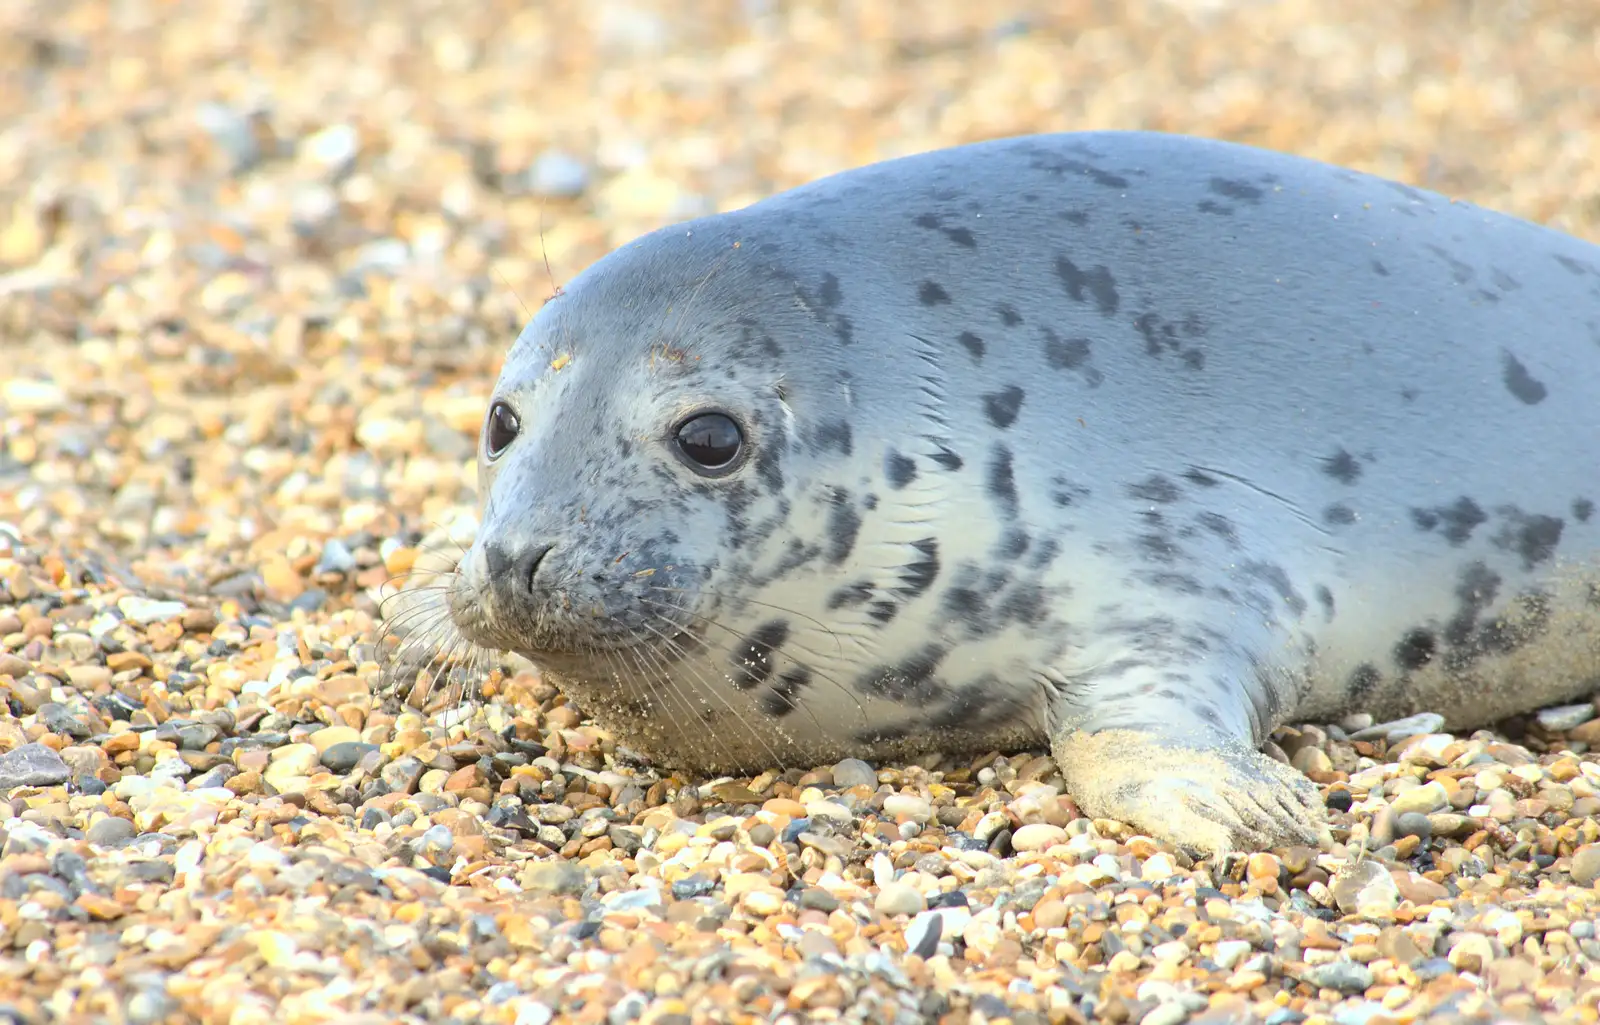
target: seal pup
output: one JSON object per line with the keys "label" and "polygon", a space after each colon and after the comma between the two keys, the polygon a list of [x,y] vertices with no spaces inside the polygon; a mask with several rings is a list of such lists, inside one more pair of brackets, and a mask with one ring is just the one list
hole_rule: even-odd
{"label": "seal pup", "polygon": [[1002,139],[895,159],[824,178],[741,209],[654,231],[595,262],[535,315],[511,347],[489,403],[481,440],[479,530],[439,599],[463,640],[527,656],[627,747],[674,767],[713,773],[1047,744],[1082,810],[1205,854],[1328,840],[1317,787],[1259,749],[1275,725],[1365,711],[1384,718],[1436,709],[1454,726],[1478,724],[1593,691],[1600,666],[1600,248],[1544,227],[1347,169],[1231,143],[1155,133],[1091,132]]}

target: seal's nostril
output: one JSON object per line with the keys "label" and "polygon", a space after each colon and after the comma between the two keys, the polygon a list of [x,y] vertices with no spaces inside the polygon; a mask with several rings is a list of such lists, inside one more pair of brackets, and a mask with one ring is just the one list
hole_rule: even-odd
{"label": "seal's nostril", "polygon": [[489,545],[484,548],[485,564],[490,580],[505,594],[514,596],[520,600],[526,600],[536,592],[534,577],[545,558],[552,549],[550,544],[530,546],[519,550],[497,545]]}
{"label": "seal's nostril", "polygon": [[523,552],[518,559],[515,574],[515,583],[527,595],[535,592],[534,578],[542,562],[551,549],[551,545],[540,545],[531,548]]}

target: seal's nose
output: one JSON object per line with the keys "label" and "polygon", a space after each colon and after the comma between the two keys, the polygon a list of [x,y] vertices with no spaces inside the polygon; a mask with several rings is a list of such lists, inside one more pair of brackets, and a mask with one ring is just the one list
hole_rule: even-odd
{"label": "seal's nose", "polygon": [[531,602],[537,592],[534,579],[539,567],[553,546],[546,544],[513,549],[498,545],[486,545],[484,552],[490,585],[501,602],[516,605]]}

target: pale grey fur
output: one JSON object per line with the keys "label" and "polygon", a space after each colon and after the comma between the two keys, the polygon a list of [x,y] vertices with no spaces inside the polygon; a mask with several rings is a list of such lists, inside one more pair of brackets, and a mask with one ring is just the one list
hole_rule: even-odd
{"label": "pale grey fur", "polygon": [[[1593,690],[1600,673],[1600,511],[1600,248],[1539,226],[1334,166],[1225,143],[1149,133],[1082,133],[995,141],[890,161],[824,179],[742,210],[653,232],[592,265],[534,318],[512,348],[493,396],[515,408],[522,430],[502,456],[482,463],[483,527],[456,575],[450,605],[455,624],[475,644],[518,651],[557,674],[577,702],[632,746],[678,767],[721,770],[1050,743],[1080,804],[1175,842],[1210,851],[1321,837],[1315,788],[1256,749],[1275,724],[1365,710],[1384,717],[1429,708],[1471,725]],[[706,480],[672,455],[671,425],[700,406],[726,410],[743,424],[751,457],[731,476]],[[530,583],[510,577],[530,547],[553,545]]]}

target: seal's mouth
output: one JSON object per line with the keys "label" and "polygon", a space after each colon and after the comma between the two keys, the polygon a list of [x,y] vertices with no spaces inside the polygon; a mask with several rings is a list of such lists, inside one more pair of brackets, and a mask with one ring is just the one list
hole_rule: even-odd
{"label": "seal's mouth", "polygon": [[663,588],[660,596],[611,593],[583,597],[566,590],[539,590],[529,593],[528,600],[508,602],[482,584],[468,566],[458,566],[446,591],[447,614],[462,638],[482,648],[511,651],[536,662],[559,662],[570,667],[588,661],[600,663],[644,653],[652,664],[674,663],[695,657],[703,651],[711,620],[685,608],[684,596]]}

